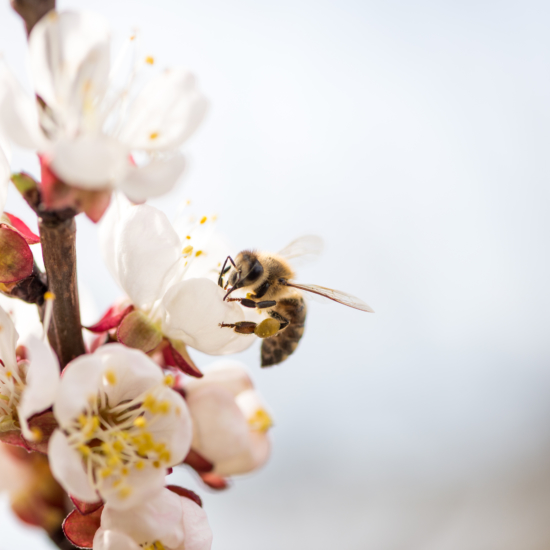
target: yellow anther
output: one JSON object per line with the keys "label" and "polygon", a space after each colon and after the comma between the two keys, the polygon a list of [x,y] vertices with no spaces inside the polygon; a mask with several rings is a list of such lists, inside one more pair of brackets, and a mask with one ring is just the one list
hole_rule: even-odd
{"label": "yellow anther", "polygon": [[84,457],[86,457],[90,456],[91,452],[91,448],[86,445],[82,444],[78,446],[77,449]]}
{"label": "yellow anther", "polygon": [[105,454],[110,455],[113,453],[112,447],[111,447],[110,443],[106,442],[102,442],[100,448],[101,446],[101,449]]}
{"label": "yellow anther", "polygon": [[175,382],[175,378],[173,374],[167,374],[164,379],[164,383],[166,386],[173,387]]}
{"label": "yellow anther", "polygon": [[136,35],[135,34],[130,36],[130,41],[134,41],[136,39]]}
{"label": "yellow anther", "polygon": [[112,446],[114,450],[115,451],[120,453],[121,452],[124,450],[124,445],[119,441],[115,441]]}
{"label": "yellow anther", "polygon": [[200,221],[200,224],[204,224],[207,220],[208,219],[207,216],[203,216]]}
{"label": "yellow anther", "polygon": [[190,234],[189,236],[188,234],[185,238],[188,240],[192,239],[191,238]]}
{"label": "yellow anther", "polygon": [[50,291],[46,291],[44,294],[44,299],[47,300],[55,300],[55,298],[56,298],[54,293]]}
{"label": "yellow anther", "polygon": [[113,385],[115,385],[117,381],[117,378],[115,373],[112,369],[108,369],[110,370],[105,371],[104,376],[108,384]]}
{"label": "yellow anther", "polygon": [[12,372],[8,370],[7,372],[6,370],[6,376],[9,380],[12,376]]}
{"label": "yellow anther", "polygon": [[203,254],[203,251],[202,250],[198,250],[195,254],[196,258],[197,257]]}
{"label": "yellow anther", "polygon": [[145,427],[147,423],[146,419],[142,416],[140,416],[135,419],[133,423],[134,425],[135,426],[141,428]]}
{"label": "yellow anther", "polygon": [[263,409],[259,409],[248,419],[248,423],[253,430],[259,431],[265,433],[268,429],[272,427],[273,423],[271,418],[267,412]]}
{"label": "yellow anther", "polygon": [[159,137],[159,133],[157,132],[152,132],[149,137],[152,140],[154,140],[158,138]]}
{"label": "yellow anther", "polygon": [[115,455],[111,455],[108,459],[106,463],[107,463],[107,466],[114,467],[118,466],[121,464],[121,460],[119,456]]}
{"label": "yellow anther", "polygon": [[129,469],[127,467],[123,467],[120,471],[121,475],[123,476],[127,476],[129,473]]}
{"label": "yellow anther", "polygon": [[87,425],[88,419],[84,414],[82,414],[78,416],[78,421],[81,427],[85,427]]}
{"label": "yellow anther", "polygon": [[182,253],[183,254],[186,256],[189,256],[193,251],[193,246],[189,245],[187,245],[187,246],[183,248]]}
{"label": "yellow anther", "polygon": [[134,465],[135,469],[140,470],[142,470],[145,466],[145,462],[141,460],[138,460]]}
{"label": "yellow anther", "polygon": [[156,406],[157,401],[156,400],[152,395],[147,395],[143,402],[142,407],[151,412],[153,412]]}
{"label": "yellow anther", "polygon": [[155,61],[153,56],[148,56],[145,58],[145,62],[148,64],[153,65]]}
{"label": "yellow anther", "polygon": [[160,461],[156,460],[157,461],[153,461],[153,466],[158,469],[161,466]]}
{"label": "yellow anther", "polygon": [[126,486],[124,487],[122,487],[118,492],[119,498],[124,499],[128,497],[132,493],[132,489],[130,487]]}
{"label": "yellow anther", "polygon": [[32,427],[34,428],[31,428],[32,437],[35,442],[41,441],[43,437],[43,433],[41,429],[37,427]]}
{"label": "yellow anther", "polygon": [[111,468],[104,468],[100,470],[100,476],[104,479],[112,475],[113,471]]}
{"label": "yellow anther", "polygon": [[170,463],[171,459],[171,454],[169,451],[165,451],[161,453],[160,453],[158,457],[161,462]]}
{"label": "yellow anther", "polygon": [[161,414],[168,414],[170,411],[170,405],[169,401],[163,401],[158,404],[157,411]]}
{"label": "yellow anther", "polygon": [[155,543],[153,543],[153,546],[155,550],[166,550],[163,544],[159,541],[155,541]]}

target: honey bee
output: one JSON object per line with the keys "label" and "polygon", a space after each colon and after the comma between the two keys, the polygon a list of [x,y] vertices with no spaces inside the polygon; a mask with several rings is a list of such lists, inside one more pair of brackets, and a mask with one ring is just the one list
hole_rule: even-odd
{"label": "honey bee", "polygon": [[[290,263],[293,258],[310,257],[319,253],[322,246],[321,238],[313,236],[306,236],[295,240],[277,254],[246,250],[239,253],[234,260],[228,255],[219,274],[218,282],[219,286],[228,290],[223,300],[238,301],[242,306],[266,311],[268,317],[259,323],[245,321],[234,323],[219,323],[221,328],[232,328],[235,332],[243,334],[254,334],[263,339],[261,350],[261,366],[266,367],[280,363],[294,352],[303,334],[307,308],[302,291],[321,296],[352,308],[367,312],[373,312],[372,308],[360,299],[343,292],[322,286],[294,283],[295,273]],[[245,298],[229,297],[237,289],[249,290]],[[223,281],[228,274],[227,282]]]}

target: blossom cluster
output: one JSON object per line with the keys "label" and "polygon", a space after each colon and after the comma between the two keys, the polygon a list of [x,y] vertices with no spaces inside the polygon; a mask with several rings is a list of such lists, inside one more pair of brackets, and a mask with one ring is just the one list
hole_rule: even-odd
{"label": "blossom cluster", "polygon": [[[246,298],[228,300],[220,272],[229,250],[212,216],[188,217],[173,225],[164,213],[144,202],[173,188],[186,166],[181,148],[202,122],[208,105],[191,72],[175,67],[152,75],[144,86],[137,85],[156,60],[135,54],[138,36],[131,35],[115,63],[111,63],[110,29],[102,17],[91,13],[49,11],[29,34],[29,55],[35,95],[27,95],[5,63],[0,61],[0,381],[0,490],[8,490],[14,511],[26,522],[43,527],[53,536],[59,528],[75,546],[97,550],[208,550],[213,537],[199,496],[187,489],[166,482],[174,467],[190,467],[205,485],[216,490],[228,488],[228,478],[258,470],[269,459],[272,419],[244,364],[233,359],[220,359],[202,370],[195,365],[194,350],[218,357],[243,351],[258,339],[253,330],[229,330],[219,327],[249,327],[262,322],[266,313],[246,305]],[[42,232],[61,226],[81,212],[97,223],[103,260],[124,294],[95,324],[75,330],[80,339],[84,333],[83,351],[68,361],[61,361],[63,319],[57,308],[70,292],[56,296],[50,286],[56,269],[45,261],[46,274],[38,267],[32,247],[48,250]],[[18,217],[4,211],[10,179],[38,216],[39,234],[32,232]],[[38,180],[26,173],[11,174],[11,146],[29,148],[40,160],[41,176]]]}

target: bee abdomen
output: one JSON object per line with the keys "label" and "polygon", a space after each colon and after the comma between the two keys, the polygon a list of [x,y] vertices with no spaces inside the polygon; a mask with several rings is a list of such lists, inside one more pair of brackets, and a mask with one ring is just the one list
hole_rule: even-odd
{"label": "bee abdomen", "polygon": [[289,325],[285,328],[273,336],[264,340],[261,349],[261,367],[271,366],[282,362],[295,351],[304,332],[304,325],[306,314],[306,307],[304,299],[300,296],[280,300],[274,310],[280,315],[288,319]]}

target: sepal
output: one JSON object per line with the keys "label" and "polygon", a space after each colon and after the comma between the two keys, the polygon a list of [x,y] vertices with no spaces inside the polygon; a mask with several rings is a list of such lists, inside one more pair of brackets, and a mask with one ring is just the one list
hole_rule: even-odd
{"label": "sepal", "polygon": [[101,521],[101,515],[103,511],[103,505],[90,514],[83,515],[76,509],[69,513],[62,525],[64,533],[69,542],[78,548],[89,549],[93,549],[93,541],[96,531],[99,529]]}
{"label": "sepal", "polygon": [[33,271],[34,261],[32,253],[26,240],[19,232],[5,223],[0,223],[0,283],[7,284],[17,282],[30,276]]}

